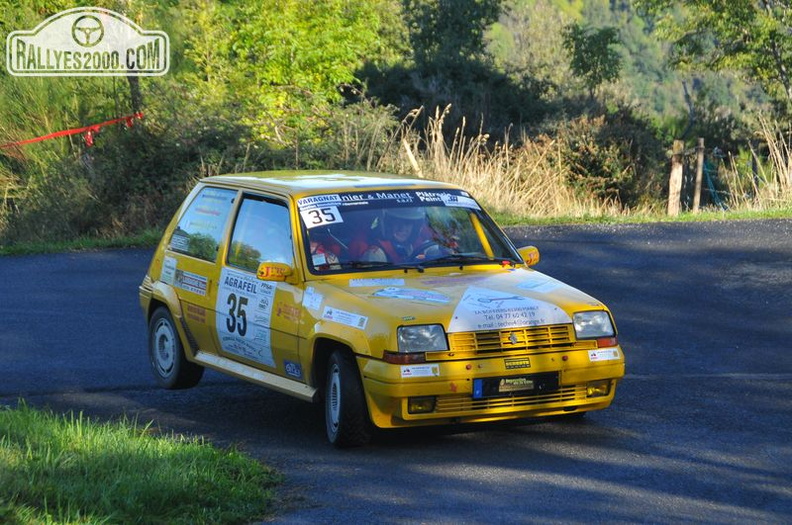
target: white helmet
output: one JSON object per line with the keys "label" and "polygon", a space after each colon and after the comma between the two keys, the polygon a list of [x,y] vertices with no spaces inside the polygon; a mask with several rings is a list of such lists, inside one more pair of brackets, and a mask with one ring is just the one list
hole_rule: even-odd
{"label": "white helmet", "polygon": [[391,236],[387,235],[392,231],[393,222],[409,222],[413,224],[413,228],[409,240],[410,243],[419,235],[421,227],[426,219],[426,214],[424,208],[420,207],[395,207],[383,209],[380,227],[381,227],[380,233],[383,239],[387,239]]}

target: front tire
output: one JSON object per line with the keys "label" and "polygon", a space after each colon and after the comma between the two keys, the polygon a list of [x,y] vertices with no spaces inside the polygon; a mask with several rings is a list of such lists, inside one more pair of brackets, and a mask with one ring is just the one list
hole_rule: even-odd
{"label": "front tire", "polygon": [[370,441],[372,431],[367,409],[362,385],[354,358],[350,353],[338,350],[331,355],[328,363],[325,396],[325,419],[328,440],[336,447],[341,448],[360,446],[364,445]]}
{"label": "front tire", "polygon": [[205,368],[187,360],[184,351],[181,341],[172,317],[167,308],[159,307],[155,311],[150,320],[148,342],[150,362],[154,376],[158,384],[167,389],[183,389],[195,386],[201,380]]}

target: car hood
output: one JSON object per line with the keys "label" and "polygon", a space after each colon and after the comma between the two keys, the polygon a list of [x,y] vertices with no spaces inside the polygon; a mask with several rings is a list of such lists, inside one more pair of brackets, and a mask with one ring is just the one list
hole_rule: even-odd
{"label": "car hood", "polygon": [[376,315],[401,323],[442,323],[448,332],[491,330],[517,327],[572,323],[572,315],[577,311],[606,308],[598,300],[549,276],[528,268],[478,270],[465,268],[451,273],[428,272],[422,273],[413,272],[395,277],[368,277],[360,276],[323,282],[340,301],[338,305],[349,304],[350,295],[355,297],[362,315]]}

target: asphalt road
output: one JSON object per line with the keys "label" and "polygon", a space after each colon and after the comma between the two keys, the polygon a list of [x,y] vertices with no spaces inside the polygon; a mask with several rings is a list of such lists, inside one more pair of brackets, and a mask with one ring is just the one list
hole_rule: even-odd
{"label": "asphalt road", "polygon": [[629,371],[611,409],[591,414],[582,422],[529,422],[440,430],[411,430],[386,434],[366,448],[338,452],[326,443],[319,408],[210,372],[196,389],[170,392],[155,388],[145,357],[145,327],[135,294],[152,252],[136,250],[0,258],[0,403],[14,404],[22,396],[30,404],[112,418],[125,414],[180,432],[203,435],[221,446],[234,444],[286,474],[282,495],[288,509],[273,520],[278,523],[637,523],[792,523],[792,219],[708,223],[522,228],[508,230],[518,244],[535,243],[543,255],[537,269],[587,291],[610,306],[616,319]]}

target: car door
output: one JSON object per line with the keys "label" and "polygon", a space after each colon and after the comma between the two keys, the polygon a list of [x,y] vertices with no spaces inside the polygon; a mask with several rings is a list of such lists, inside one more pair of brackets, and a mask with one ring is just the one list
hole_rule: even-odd
{"label": "car door", "polygon": [[213,314],[215,301],[214,291],[219,277],[219,251],[237,194],[236,190],[206,186],[198,191],[181,216],[165,250],[161,280],[176,289],[191,345],[194,350],[217,353]]}
{"label": "car door", "polygon": [[289,208],[285,200],[272,196],[246,194],[242,197],[227,246],[227,256],[221,272],[215,306],[216,328],[221,353],[226,357],[294,379],[304,380],[298,357],[297,328],[299,321],[302,292],[299,288],[285,282],[268,281],[257,277],[258,266],[264,262],[276,262],[295,266],[295,256]]}

